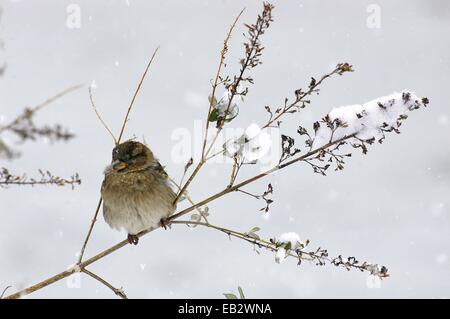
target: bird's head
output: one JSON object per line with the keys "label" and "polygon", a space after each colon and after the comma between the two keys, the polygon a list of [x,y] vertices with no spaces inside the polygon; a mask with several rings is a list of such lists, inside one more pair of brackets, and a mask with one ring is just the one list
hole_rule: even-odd
{"label": "bird's head", "polygon": [[112,154],[112,163],[110,169],[121,172],[124,172],[142,169],[151,166],[155,160],[153,154],[149,148],[143,144],[139,142],[133,141],[127,141],[118,145],[113,149]]}

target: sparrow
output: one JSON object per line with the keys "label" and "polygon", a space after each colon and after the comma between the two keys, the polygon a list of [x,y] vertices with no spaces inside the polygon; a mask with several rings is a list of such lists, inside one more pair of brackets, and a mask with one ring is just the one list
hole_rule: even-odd
{"label": "sparrow", "polygon": [[145,230],[152,229],[162,226],[166,229],[168,217],[175,212],[176,206],[174,202],[177,196],[172,189],[168,176],[164,169],[148,147],[139,142],[129,140],[117,145],[112,152],[112,162],[104,171],[104,178],[101,189],[101,194],[103,201],[103,215],[106,222],[110,227],[118,230],[125,229],[128,233],[128,242],[137,246],[138,240],[137,234]]}

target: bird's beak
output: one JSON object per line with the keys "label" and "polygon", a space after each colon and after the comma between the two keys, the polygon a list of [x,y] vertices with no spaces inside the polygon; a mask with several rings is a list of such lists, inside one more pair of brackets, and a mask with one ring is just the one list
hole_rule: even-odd
{"label": "bird's beak", "polygon": [[128,164],[124,162],[117,160],[115,161],[111,164],[111,165],[114,170],[119,171],[120,171],[128,167]]}

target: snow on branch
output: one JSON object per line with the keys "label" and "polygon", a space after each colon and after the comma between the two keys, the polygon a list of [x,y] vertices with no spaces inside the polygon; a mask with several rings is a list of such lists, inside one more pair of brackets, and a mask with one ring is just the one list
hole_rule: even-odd
{"label": "snow on branch", "polygon": [[382,143],[385,137],[385,132],[393,132],[400,133],[399,129],[403,121],[408,118],[407,113],[429,104],[427,98],[419,98],[413,93],[405,90],[401,93],[394,93],[390,95],[378,98],[361,105],[355,105],[343,106],[335,108],[320,122],[316,122],[315,131],[315,137],[313,147],[319,147],[334,140],[339,139],[345,136],[355,135],[356,139],[367,141],[372,140]]}
{"label": "snow on branch", "polygon": [[[401,93],[395,93],[387,96],[381,97],[361,105],[355,105],[343,106],[332,109],[322,120],[314,123],[313,127],[314,133],[309,132],[306,128],[300,126],[297,131],[299,135],[306,136],[305,145],[309,148],[309,152],[314,150],[321,149],[314,157],[305,158],[304,161],[312,167],[315,173],[325,175],[329,167],[333,164],[335,165],[335,170],[343,170],[346,157],[351,157],[351,152],[342,153],[340,150],[344,145],[349,144],[356,149],[360,148],[365,155],[368,151],[368,145],[372,144],[376,141],[382,143],[386,137],[386,133],[391,132],[400,133],[400,128],[404,120],[407,120],[409,112],[427,106],[429,102],[427,98],[419,98],[413,93],[405,90]],[[280,163],[288,158],[280,157]],[[293,148],[294,142],[291,142],[289,147]]]}

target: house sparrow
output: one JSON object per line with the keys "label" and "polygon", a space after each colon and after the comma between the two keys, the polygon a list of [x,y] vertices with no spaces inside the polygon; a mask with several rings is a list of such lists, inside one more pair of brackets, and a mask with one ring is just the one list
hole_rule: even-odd
{"label": "house sparrow", "polygon": [[133,141],[127,141],[116,146],[112,153],[112,164],[105,169],[105,177],[102,184],[101,193],[103,200],[103,215],[105,220],[111,227],[119,230],[123,228],[128,232],[128,240],[130,244],[138,244],[137,234],[142,231],[160,226],[167,227],[165,219],[174,212],[176,207],[174,203],[176,195],[170,186],[168,176],[159,162],[155,158],[151,150],[141,143]]}

